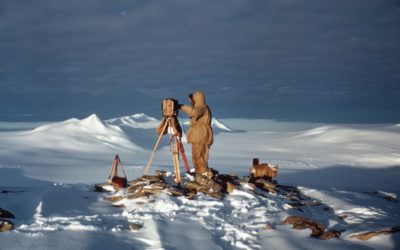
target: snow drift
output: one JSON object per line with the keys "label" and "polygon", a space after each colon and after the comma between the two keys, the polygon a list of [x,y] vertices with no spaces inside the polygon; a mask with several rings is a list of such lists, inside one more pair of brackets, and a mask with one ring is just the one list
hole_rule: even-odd
{"label": "snow drift", "polygon": [[[45,125],[29,131],[0,132],[0,206],[15,213],[15,231],[0,235],[1,244],[9,249],[24,249],[30,247],[45,249],[108,249],[118,247],[122,249],[136,248],[141,249],[275,249],[398,249],[400,240],[398,234],[379,236],[365,243],[350,237],[353,233],[399,226],[399,194],[398,177],[400,173],[399,163],[400,133],[398,125],[342,125],[299,123],[282,123],[277,121],[229,119],[215,126],[222,128],[225,122],[230,130],[243,132],[217,133],[211,150],[210,165],[221,172],[247,176],[252,158],[259,157],[261,162],[266,161],[279,165],[278,182],[283,185],[299,186],[299,190],[318,206],[296,208],[296,203],[283,197],[272,194],[257,195],[252,191],[240,188],[221,200],[200,194],[191,200],[184,197],[173,197],[163,194],[150,199],[120,201],[124,208],[112,207],[102,201],[103,196],[92,192],[93,183],[103,182],[110,169],[114,155],[118,152],[125,165],[128,178],[132,179],[141,175],[157,136],[152,127],[158,125],[159,120],[140,114],[104,122],[94,115],[82,120],[74,119]],[[345,229],[340,238],[327,241],[322,241],[310,238],[310,230],[298,231],[280,223],[287,215],[297,215],[315,219],[331,229]],[[173,170],[171,155],[167,142],[158,151],[150,172],[156,170]],[[129,223],[139,223],[144,227],[136,232],[130,232]],[[186,145],[187,153],[190,158],[190,145]],[[265,229],[269,224],[273,229]]]}
{"label": "snow drift", "polygon": [[21,149],[25,151],[29,149],[33,150],[38,149],[48,149],[60,151],[68,150],[67,151],[90,152],[94,151],[101,152],[111,149],[125,149],[135,151],[143,151],[143,149],[132,143],[127,136],[119,127],[106,124],[94,114],[81,120],[75,118],[60,122],[52,123],[44,125],[29,131],[3,133],[0,141],[2,145],[7,145],[8,148],[12,147],[16,150]]}

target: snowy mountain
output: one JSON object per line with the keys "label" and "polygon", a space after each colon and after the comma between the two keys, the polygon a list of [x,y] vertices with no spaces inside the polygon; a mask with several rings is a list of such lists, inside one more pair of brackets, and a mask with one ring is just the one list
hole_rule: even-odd
{"label": "snowy mountain", "polygon": [[140,114],[135,114],[133,115],[110,119],[105,121],[108,124],[119,126],[123,126],[135,128],[140,128],[144,129],[155,128],[159,125],[160,121],[155,118],[148,116],[143,113],[138,113]]}
{"label": "snowy mountain", "polygon": [[[129,137],[118,127],[104,123],[100,118],[94,114],[81,120],[75,118],[60,122],[54,122],[40,126],[32,130],[22,131],[1,132],[0,141],[0,156],[1,160],[0,164],[6,166],[31,166],[24,170],[27,175],[39,179],[68,180],[68,182],[82,182],[82,176],[89,176],[93,180],[104,179],[115,155],[118,154],[122,155],[122,160],[126,160],[129,157],[134,157],[143,161],[148,157],[148,152],[143,148],[131,142]],[[42,169],[45,166],[51,166],[51,171]]]}
{"label": "snowy mountain", "polygon": [[[114,118],[104,121],[108,124],[114,125],[122,127],[126,127],[146,129],[153,129],[158,127],[161,121],[155,118],[148,116],[142,112],[138,114],[131,115],[129,116],[125,116],[117,118]],[[216,118],[212,119],[212,128],[218,132],[220,131],[227,132],[232,132],[234,131],[221,121]],[[189,119],[183,119],[179,118],[180,123],[185,126],[189,126]]]}
{"label": "snowy mountain", "polygon": [[84,151],[88,151],[99,150],[103,151],[107,149],[123,148],[138,151],[142,151],[143,149],[132,143],[119,127],[106,124],[94,114],[81,120],[75,118],[60,122],[46,124],[29,131],[17,132],[10,132],[5,134],[0,140],[8,145],[11,145],[34,149],[35,148],[59,150]]}

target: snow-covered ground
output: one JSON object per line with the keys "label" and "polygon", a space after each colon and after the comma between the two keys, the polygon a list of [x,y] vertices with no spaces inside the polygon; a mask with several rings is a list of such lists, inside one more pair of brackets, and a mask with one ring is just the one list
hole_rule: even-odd
{"label": "snow-covered ground", "polygon": [[[294,209],[284,197],[271,194],[256,195],[252,190],[244,188],[239,189],[219,200],[201,194],[191,201],[185,197],[173,197],[165,194],[142,200],[122,200],[123,208],[113,207],[103,201],[104,194],[93,192],[93,184],[103,182],[108,175],[115,154],[120,154],[129,180],[141,176],[157,138],[154,130],[160,120],[140,114],[103,121],[94,114],[83,120],[74,119],[48,124],[20,124],[0,123],[0,208],[11,211],[16,215],[14,232],[0,233],[0,249],[396,249],[400,248],[400,234],[381,235],[364,242],[351,237],[353,233],[377,230],[400,225],[400,203],[398,199],[400,191],[400,124],[379,124],[375,125],[291,123],[265,120],[228,119],[214,120],[215,142],[211,149],[210,165],[221,172],[247,176],[253,157],[279,165],[278,182],[283,185],[297,186],[309,199],[321,202],[323,206],[308,207],[301,211]],[[310,237],[310,230],[295,230],[280,222],[289,215],[298,215],[321,221],[328,229],[345,230],[340,238],[324,241]],[[161,146],[155,156],[151,171],[158,169],[172,171],[173,165],[167,138],[163,138]],[[144,227],[136,232],[129,231],[129,223],[140,223]],[[190,145],[185,144],[186,152],[190,158]],[[181,120],[186,130],[188,120]],[[267,224],[273,229],[264,229]]]}

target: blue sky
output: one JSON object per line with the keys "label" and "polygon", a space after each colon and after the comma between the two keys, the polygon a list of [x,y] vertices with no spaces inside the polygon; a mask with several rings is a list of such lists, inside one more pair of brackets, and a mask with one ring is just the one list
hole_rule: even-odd
{"label": "blue sky", "polygon": [[32,1],[0,0],[0,120],[61,120],[73,117],[83,117],[96,112],[102,119],[142,112],[158,117],[160,113],[160,102],[163,97],[175,97],[187,103],[187,94],[198,89],[204,90],[215,116],[223,118],[230,117],[262,118],[295,121],[342,122],[400,122],[400,1],[369,0],[308,1],[288,0],[264,1],[234,0],[209,1],[93,0],[38,0]]}

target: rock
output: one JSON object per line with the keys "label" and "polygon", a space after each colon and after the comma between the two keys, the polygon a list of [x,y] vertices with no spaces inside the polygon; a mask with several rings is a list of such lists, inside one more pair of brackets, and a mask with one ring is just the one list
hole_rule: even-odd
{"label": "rock", "polygon": [[109,184],[104,183],[102,184],[96,184],[95,187],[95,191],[100,192],[111,192],[115,189]]}
{"label": "rock", "polygon": [[394,202],[400,202],[394,197],[389,195],[385,195],[384,197],[387,201]]}
{"label": "rock", "polygon": [[141,184],[136,184],[134,185],[129,187],[128,189],[128,193],[134,193],[138,191],[139,190],[143,189],[143,187],[147,184],[143,184],[143,183]]}
{"label": "rock", "polygon": [[270,224],[266,224],[263,228],[265,230],[269,230],[274,228],[270,225]]}
{"label": "rock", "polygon": [[222,188],[222,185],[217,182],[216,180],[208,178],[207,176],[199,175],[197,175],[196,178],[197,188],[196,190],[200,192],[206,193],[221,192]]}
{"label": "rock", "polygon": [[11,218],[15,219],[15,215],[8,211],[1,208],[0,209],[0,218]]}
{"label": "rock", "polygon": [[223,196],[221,192],[208,192],[207,195],[209,195],[211,197],[218,199],[222,199]]}
{"label": "rock", "polygon": [[302,230],[300,229],[310,228],[312,231],[311,236],[316,237],[318,237],[324,233],[325,228],[323,224],[304,217],[296,216],[289,216],[281,223],[286,224],[291,224],[293,225],[293,229],[295,229]]}
{"label": "rock", "polygon": [[236,175],[220,174],[216,177],[219,181],[224,182],[228,182],[238,184],[240,180]]}
{"label": "rock", "polygon": [[189,181],[185,183],[184,189],[185,189],[189,191],[194,191],[192,190],[196,191],[200,190],[201,186],[200,184],[194,181]]}
{"label": "rock", "polygon": [[257,178],[256,180],[255,178],[254,184],[258,187],[262,189],[271,193],[275,194],[278,192],[275,189],[275,184],[270,181],[267,180],[262,178]]}
{"label": "rock", "polygon": [[252,183],[245,183],[241,182],[240,184],[243,188],[251,190],[255,190],[256,188],[256,186]]}
{"label": "rock", "polygon": [[161,192],[160,190],[150,189],[140,189],[142,190],[138,190],[136,193],[128,195],[127,199],[134,199],[142,197],[148,197],[156,195],[161,194]]}
{"label": "rock", "polygon": [[[300,208],[306,206],[308,207],[317,206],[319,206],[323,204],[320,201],[314,200],[302,202],[297,200],[293,201],[295,202],[288,203],[292,208],[297,209],[300,211],[304,211]],[[326,210],[327,207],[326,207],[322,210]],[[329,207],[328,208],[329,210]]]}
{"label": "rock", "polygon": [[196,183],[197,183],[201,186],[206,186],[209,182],[212,179],[208,177],[203,175],[196,175],[195,178]]}
{"label": "rock", "polygon": [[125,198],[126,197],[120,196],[107,196],[109,197],[104,197],[103,200],[105,201],[112,202],[116,202],[121,200]]}
{"label": "rock", "polygon": [[218,181],[211,180],[209,184],[209,192],[213,192],[214,193],[218,192],[220,193],[222,189],[222,185],[217,182]]}
{"label": "rock", "polygon": [[213,178],[217,178],[216,177],[219,173],[220,172],[212,168],[208,168],[206,172],[207,172],[207,177],[211,179]]}
{"label": "rock", "polygon": [[240,183],[249,183],[250,182],[250,178],[247,176],[244,177],[240,179],[239,180]]}
{"label": "rock", "polygon": [[307,206],[311,207],[312,206],[318,206],[322,205],[322,202],[317,200],[311,200],[313,201],[308,201],[304,202],[304,205]]}
{"label": "rock", "polygon": [[7,220],[4,220],[0,219],[0,232],[4,232],[13,230],[14,228],[14,227],[13,223]]}
{"label": "rock", "polygon": [[125,204],[112,204],[111,206],[120,208],[125,207]]}
{"label": "rock", "polygon": [[236,189],[236,185],[230,182],[226,182],[226,192],[228,193],[232,193],[234,189],[235,190]]}
{"label": "rock", "polygon": [[277,176],[278,170],[278,166],[276,165],[271,164],[267,163],[263,163],[261,164],[253,165],[250,169],[250,173],[252,176],[253,177],[259,177],[271,180],[273,178]]}
{"label": "rock", "polygon": [[340,234],[344,231],[328,230],[330,231],[326,231],[321,235],[318,237],[322,240],[328,240],[332,238],[338,238],[342,235]]}
{"label": "rock", "polygon": [[176,197],[179,196],[183,196],[184,194],[181,190],[174,188],[170,187],[168,190],[171,194],[171,195]]}
{"label": "rock", "polygon": [[192,190],[185,192],[185,195],[187,199],[192,199],[197,195],[197,191],[193,190]]}
{"label": "rock", "polygon": [[217,183],[221,185],[221,189],[220,192],[227,193],[231,193],[236,187],[240,185],[240,179],[235,175],[221,174],[217,176],[216,177],[215,181],[217,181]]}
{"label": "rock", "polygon": [[353,238],[357,238],[357,239],[365,241],[370,239],[381,234],[388,234],[393,233],[400,232],[400,226],[395,226],[397,227],[387,228],[384,229],[379,231],[374,231],[363,233],[357,234],[350,236]]}
{"label": "rock", "polygon": [[192,181],[186,182],[184,188],[186,191],[186,193],[194,193],[201,192],[215,198],[221,198],[222,196],[221,189],[222,191],[222,185],[217,182],[216,180],[210,179],[205,176],[200,175],[196,176],[196,181]]}
{"label": "rock", "polygon": [[144,183],[150,184],[158,182],[165,182],[164,177],[161,175],[145,175],[129,182],[129,184],[134,185],[135,185],[141,182]]}
{"label": "rock", "polygon": [[165,183],[164,176],[160,170],[157,176],[143,176],[134,180],[130,181],[129,184],[131,185],[128,189],[128,199],[133,199],[146,196],[147,197],[158,194],[160,194],[163,189],[167,188],[167,184]]}
{"label": "rock", "polygon": [[165,177],[167,172],[165,171],[160,170],[156,170],[155,172],[157,177],[158,176],[160,178],[164,179],[164,177]]}
{"label": "rock", "polygon": [[360,240],[361,240],[365,241],[370,239],[380,234],[381,233],[375,232],[368,232],[366,233],[359,234],[355,235],[353,235],[350,237],[356,238]]}
{"label": "rock", "polygon": [[156,182],[158,183],[154,183],[150,185],[151,187],[151,189],[156,190],[162,190],[166,188],[168,186],[164,183]]}
{"label": "rock", "polygon": [[136,231],[140,230],[143,226],[140,224],[135,223],[131,223],[130,226],[129,225],[131,231]]}

